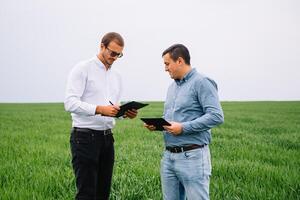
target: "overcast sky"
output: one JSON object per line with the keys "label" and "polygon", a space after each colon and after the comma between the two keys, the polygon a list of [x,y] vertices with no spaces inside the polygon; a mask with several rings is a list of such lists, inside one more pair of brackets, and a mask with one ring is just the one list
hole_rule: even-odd
{"label": "overcast sky", "polygon": [[112,65],[123,74],[124,86],[124,95],[122,100],[164,100],[168,86],[172,81],[165,71],[161,54],[163,50],[175,43],[182,43],[190,49],[192,67],[216,81],[219,87],[219,96],[222,101],[233,100],[300,100],[300,0],[185,0],[154,0],[144,1],[140,0],[88,1],[54,0],[28,0],[24,1],[10,0],[0,0],[0,102],[63,102],[67,76],[72,67],[81,60],[88,59],[98,53],[101,37],[106,33],[112,31],[119,32],[125,39],[124,56]]}

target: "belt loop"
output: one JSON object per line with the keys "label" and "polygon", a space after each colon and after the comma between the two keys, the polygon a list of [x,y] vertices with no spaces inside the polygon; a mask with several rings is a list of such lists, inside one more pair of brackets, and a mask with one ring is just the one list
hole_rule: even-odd
{"label": "belt loop", "polygon": [[105,136],[111,134],[111,130],[109,129],[105,130],[104,129],[104,134]]}

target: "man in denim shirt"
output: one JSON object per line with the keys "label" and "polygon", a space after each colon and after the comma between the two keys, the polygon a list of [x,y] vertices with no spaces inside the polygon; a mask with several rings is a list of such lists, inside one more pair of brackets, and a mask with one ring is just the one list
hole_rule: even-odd
{"label": "man in denim shirt", "polygon": [[[211,139],[211,128],[212,128],[224,122],[223,112],[219,100],[217,92],[217,86],[214,81],[198,73],[195,68],[192,68],[190,64],[190,57],[188,49],[183,44],[176,44],[166,49],[162,54],[165,66],[165,71],[169,72],[170,76],[174,81],[169,87],[164,107],[164,118],[171,123],[171,126],[164,126],[164,139],[166,148],[161,163],[161,180],[164,200],[182,200],[186,198],[190,200],[209,199],[209,180],[211,173],[211,166],[209,146]],[[155,126],[145,125],[150,130],[155,130]]]}

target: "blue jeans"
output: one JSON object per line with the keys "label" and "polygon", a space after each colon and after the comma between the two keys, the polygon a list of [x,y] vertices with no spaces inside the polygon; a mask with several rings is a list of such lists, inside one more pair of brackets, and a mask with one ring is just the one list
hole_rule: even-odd
{"label": "blue jeans", "polygon": [[163,196],[163,200],[183,200],[187,198],[189,200],[205,200],[209,199],[209,180],[211,173],[211,163],[209,147],[207,144],[205,147],[179,153],[172,153],[166,150],[161,161],[161,177]]}

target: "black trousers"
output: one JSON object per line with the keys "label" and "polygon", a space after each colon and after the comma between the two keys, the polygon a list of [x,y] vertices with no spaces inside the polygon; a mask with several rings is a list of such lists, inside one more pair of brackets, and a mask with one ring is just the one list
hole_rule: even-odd
{"label": "black trousers", "polygon": [[114,139],[112,134],[105,135],[102,133],[88,129],[79,129],[73,128],[71,132],[71,136],[70,141],[72,157],[72,164],[75,175],[76,181],[77,192],[75,200],[108,200],[110,192],[113,169],[114,161]]}

